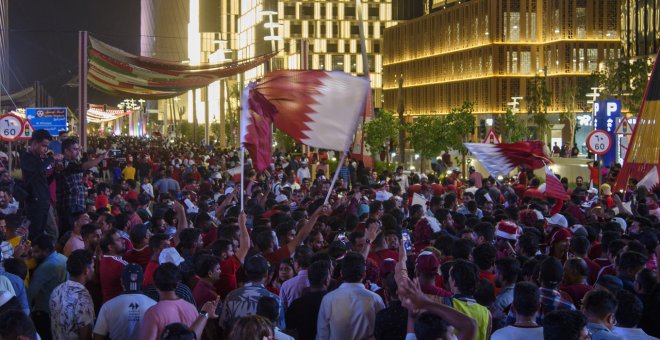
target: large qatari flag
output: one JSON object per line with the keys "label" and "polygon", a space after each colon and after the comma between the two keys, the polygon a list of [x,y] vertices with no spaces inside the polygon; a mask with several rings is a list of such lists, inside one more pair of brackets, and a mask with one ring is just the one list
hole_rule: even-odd
{"label": "large qatari flag", "polygon": [[652,169],[658,165],[660,157],[660,119],[660,72],[658,69],[658,57],[660,57],[660,50],[659,50],[648,85],[645,92],[644,99],[637,117],[636,122],[627,153],[626,154],[622,168],[617,177],[617,181],[614,190],[626,189],[630,178],[634,178],[640,180],[646,176]]}
{"label": "large qatari flag", "polygon": [[346,151],[352,142],[358,122],[358,116],[363,113],[370,89],[368,80],[340,72],[312,71],[293,71],[287,70],[271,72],[258,82],[250,84],[244,91],[243,102],[241,141],[249,151],[256,169],[263,170],[270,164],[271,138],[270,130],[266,128],[270,123],[302,144],[323,149],[342,151]]}
{"label": "large qatari flag", "polygon": [[523,166],[529,169],[537,169],[553,162],[547,157],[543,143],[540,141],[527,141],[523,142],[494,144],[484,143],[463,143],[466,147],[482,165],[492,176],[506,176],[518,166]]}

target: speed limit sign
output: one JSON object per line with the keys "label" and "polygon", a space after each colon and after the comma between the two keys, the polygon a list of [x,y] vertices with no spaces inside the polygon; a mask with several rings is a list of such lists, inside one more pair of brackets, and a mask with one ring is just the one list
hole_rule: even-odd
{"label": "speed limit sign", "polygon": [[607,153],[611,149],[613,142],[611,137],[606,131],[602,130],[593,130],[587,137],[587,147],[589,151],[597,155],[602,155]]}
{"label": "speed limit sign", "polygon": [[0,116],[0,139],[7,141],[14,141],[22,135],[23,129],[23,122],[21,118],[13,114],[7,114]]}

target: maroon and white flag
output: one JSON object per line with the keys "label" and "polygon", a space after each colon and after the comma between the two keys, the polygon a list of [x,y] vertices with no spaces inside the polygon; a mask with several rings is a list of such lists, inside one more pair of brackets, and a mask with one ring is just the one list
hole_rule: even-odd
{"label": "maroon and white flag", "polygon": [[546,165],[545,168],[546,177],[545,188],[545,196],[548,197],[563,200],[569,199],[567,192],[559,179],[555,175],[551,169]]}
{"label": "maroon and white flag", "polygon": [[283,70],[270,73],[256,83],[252,83],[244,90],[241,135],[241,141],[248,150],[253,159],[253,164],[257,170],[265,169],[270,163],[272,133],[265,128],[271,123],[300,143],[310,146],[328,150],[347,151],[352,142],[358,122],[358,116],[363,113],[370,89],[369,80],[357,77],[341,72],[331,72],[312,70]]}
{"label": "maroon and white flag", "polygon": [[651,189],[655,187],[660,181],[660,177],[658,173],[658,169],[657,166],[653,166],[653,168],[638,182],[637,187],[643,186],[650,190]]}
{"label": "maroon and white flag", "polygon": [[527,141],[523,142],[495,144],[477,143],[463,143],[466,147],[482,165],[492,176],[508,176],[510,172],[519,166],[523,166],[528,169],[537,169],[542,167],[547,163],[549,164],[553,162],[546,156],[544,145],[541,141]]}

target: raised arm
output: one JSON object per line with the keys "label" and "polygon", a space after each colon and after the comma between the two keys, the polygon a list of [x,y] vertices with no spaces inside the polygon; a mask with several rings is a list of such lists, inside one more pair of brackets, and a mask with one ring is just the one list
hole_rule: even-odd
{"label": "raised arm", "polygon": [[329,205],[322,205],[316,210],[302,228],[298,232],[293,240],[286,245],[288,248],[290,253],[293,254],[295,251],[296,247],[300,245],[307,237],[316,223],[319,217],[324,214],[329,214],[330,210]]}
{"label": "raised arm", "polygon": [[177,230],[175,235],[174,238],[175,242],[178,243],[180,234],[183,230],[188,228],[188,223],[186,214],[185,209],[178,201],[174,201],[173,210],[175,211],[177,220],[177,227],[176,225]]}
{"label": "raised arm", "polygon": [[250,247],[250,236],[247,229],[246,222],[246,215],[244,211],[241,211],[238,217],[238,221],[240,233],[239,240],[239,247],[235,254],[241,264],[243,263],[246,256]]}
{"label": "raised arm", "polygon": [[85,171],[97,166],[100,163],[104,160],[108,158],[108,153],[107,151],[103,154],[99,155],[95,158],[85,162],[82,165],[82,170]]}
{"label": "raised arm", "polygon": [[468,316],[450,307],[443,304],[433,302],[421,291],[418,282],[414,282],[407,278],[397,282],[398,288],[397,292],[402,305],[410,310],[413,309],[423,309],[440,317],[455,328],[457,332],[457,338],[460,340],[470,340],[474,339],[477,333],[477,322]]}
{"label": "raised arm", "polygon": [[380,232],[380,227],[378,223],[371,223],[366,229],[365,236],[367,241],[361,253],[365,259],[367,259],[370,251],[371,249],[372,244]]}

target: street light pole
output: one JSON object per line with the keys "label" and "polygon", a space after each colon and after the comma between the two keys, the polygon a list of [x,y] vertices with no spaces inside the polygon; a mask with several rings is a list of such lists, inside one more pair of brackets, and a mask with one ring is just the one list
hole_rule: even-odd
{"label": "street light pole", "polygon": [[[597,121],[596,117],[597,111],[597,106],[596,99],[601,95],[597,91],[601,91],[605,88],[599,87],[593,87],[590,89],[594,92],[586,94],[586,96],[591,99],[586,104],[592,103],[592,121],[594,130],[598,129],[597,128]],[[599,163],[597,168],[598,172],[598,184],[602,183],[601,182],[601,166]],[[598,160],[598,155],[594,154],[594,161],[597,162]]]}

